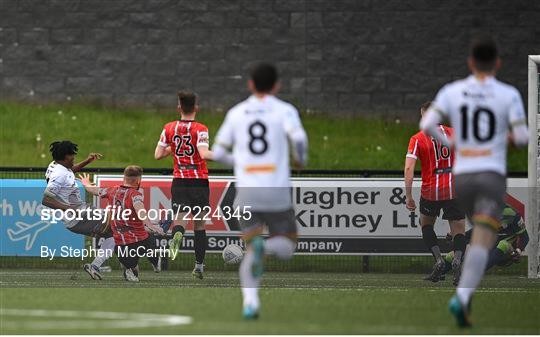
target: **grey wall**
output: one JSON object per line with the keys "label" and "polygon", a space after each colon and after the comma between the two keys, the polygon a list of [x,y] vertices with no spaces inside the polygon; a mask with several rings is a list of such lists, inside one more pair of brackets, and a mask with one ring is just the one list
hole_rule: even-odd
{"label": "grey wall", "polygon": [[504,66],[500,78],[517,86],[526,95],[527,54],[540,54],[540,0],[446,0],[154,0],[146,1],[124,0],[0,0],[0,98],[35,102],[71,100],[116,106],[143,106],[150,110],[174,107],[176,89],[192,88],[199,93],[205,108],[226,109],[247,95],[245,85],[247,68],[255,60],[268,60],[277,63],[283,78],[282,96],[291,100],[301,108],[345,115],[415,116],[418,105],[431,98],[443,83],[467,74],[465,59],[470,37],[477,32],[492,32],[502,48]]}

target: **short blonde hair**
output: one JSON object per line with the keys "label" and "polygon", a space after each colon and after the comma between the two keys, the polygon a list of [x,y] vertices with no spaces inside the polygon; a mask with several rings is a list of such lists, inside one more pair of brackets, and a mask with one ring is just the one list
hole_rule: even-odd
{"label": "short blonde hair", "polygon": [[131,166],[127,166],[124,171],[124,176],[127,177],[133,178],[137,177],[141,177],[143,173],[143,171],[142,167],[134,165],[129,165]]}

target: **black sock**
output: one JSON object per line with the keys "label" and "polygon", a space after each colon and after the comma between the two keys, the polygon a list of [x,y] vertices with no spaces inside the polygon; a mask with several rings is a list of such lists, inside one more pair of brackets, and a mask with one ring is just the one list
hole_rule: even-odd
{"label": "black sock", "polygon": [[440,248],[439,248],[436,235],[434,231],[433,225],[424,225],[426,226],[422,226],[422,236],[428,250],[433,255],[437,262],[442,260],[442,257],[440,253]]}
{"label": "black sock", "polygon": [[179,225],[174,227],[173,228],[171,232],[174,237],[174,234],[179,231],[183,234],[185,233],[185,228],[183,226]]}
{"label": "black sock", "polygon": [[458,259],[463,260],[463,257],[466,246],[466,242],[465,235],[463,234],[456,234],[453,239],[453,249],[455,253],[454,253],[455,258]]}
{"label": "black sock", "polygon": [[206,231],[204,230],[195,230],[194,233],[194,246],[196,263],[201,265],[204,261],[207,243],[206,236]]}

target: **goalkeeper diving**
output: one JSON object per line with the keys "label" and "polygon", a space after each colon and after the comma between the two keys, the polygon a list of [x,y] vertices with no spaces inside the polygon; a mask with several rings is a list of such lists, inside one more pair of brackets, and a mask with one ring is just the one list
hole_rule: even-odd
{"label": "goalkeeper diving", "polygon": [[[528,243],[529,238],[522,215],[510,205],[506,204],[503,213],[501,220],[501,227],[498,232],[496,246],[490,251],[486,271],[495,266],[509,266],[515,263],[519,263],[523,252]],[[444,258],[446,264],[444,273],[449,272],[452,268],[452,264],[454,253],[450,251]],[[472,228],[465,233],[467,245],[469,243],[472,233]]]}

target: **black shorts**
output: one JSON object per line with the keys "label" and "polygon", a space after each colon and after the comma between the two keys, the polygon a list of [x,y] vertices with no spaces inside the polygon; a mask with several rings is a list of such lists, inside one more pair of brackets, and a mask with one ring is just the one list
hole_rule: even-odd
{"label": "black shorts", "polygon": [[[140,258],[142,254],[146,254],[146,250],[157,250],[155,238],[151,236],[141,241],[140,241],[126,245],[117,245],[115,248],[116,254],[120,263],[126,268],[129,269],[136,267]],[[148,259],[152,261],[155,258],[153,257]]]}
{"label": "black shorts", "polygon": [[442,219],[452,221],[455,220],[461,220],[465,218],[465,214],[460,208],[457,200],[455,199],[434,201],[425,199],[421,197],[420,202],[420,213],[424,215],[434,217],[438,217],[442,208],[443,214]]}
{"label": "black shorts", "polygon": [[172,208],[175,213],[180,206],[180,213],[187,212],[197,206],[202,208],[203,207],[209,206],[209,181],[206,179],[193,179],[173,178],[171,189],[172,203]]}

